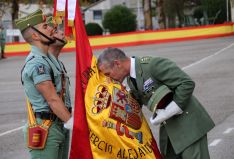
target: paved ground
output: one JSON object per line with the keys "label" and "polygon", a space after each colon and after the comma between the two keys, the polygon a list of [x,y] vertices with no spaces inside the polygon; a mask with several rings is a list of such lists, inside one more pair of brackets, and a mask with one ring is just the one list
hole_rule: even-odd
{"label": "paved ground", "polygon": [[[216,124],[216,126],[208,135],[210,154],[212,159],[234,159],[234,153],[234,91],[234,60],[233,47],[234,37],[228,37],[224,38],[220,38],[204,40],[152,45],[148,45],[123,48],[129,56],[143,56],[147,55],[154,56],[160,56],[169,58],[173,60],[182,68],[195,80],[196,84],[195,94],[203,104],[214,120]],[[0,144],[0,159],[24,159],[29,157],[24,147],[22,131],[22,127],[25,123],[26,115],[25,97],[24,96],[23,89],[20,82],[20,70],[23,65],[25,57],[12,57],[0,61]],[[73,52],[68,54],[63,54],[60,58],[64,61],[72,81],[72,86],[74,86],[75,68],[75,56]],[[152,127],[153,132],[157,139],[158,138],[157,134],[158,128],[153,126]],[[144,109],[145,115],[149,118],[151,113]],[[103,50],[94,51],[96,56]],[[72,94],[74,97],[74,88],[72,88]]]}

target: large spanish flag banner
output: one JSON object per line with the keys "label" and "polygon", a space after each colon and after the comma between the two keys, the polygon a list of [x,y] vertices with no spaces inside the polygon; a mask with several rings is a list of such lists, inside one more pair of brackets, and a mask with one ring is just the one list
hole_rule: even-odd
{"label": "large spanish flag banner", "polygon": [[76,84],[74,118],[74,124],[70,155],[70,159],[134,159],[161,159],[161,157],[154,138],[143,114],[142,113],[141,107],[138,103],[121,84],[114,81],[106,77],[98,71],[96,64],[96,59],[93,55],[84,26],[78,3],[76,0],[68,0],[68,4],[63,0],[60,2],[57,0],[57,4],[68,5],[56,7],[60,14],[65,12],[57,8],[63,8],[68,11],[67,17],[68,19],[68,26],[75,28],[76,54]]}

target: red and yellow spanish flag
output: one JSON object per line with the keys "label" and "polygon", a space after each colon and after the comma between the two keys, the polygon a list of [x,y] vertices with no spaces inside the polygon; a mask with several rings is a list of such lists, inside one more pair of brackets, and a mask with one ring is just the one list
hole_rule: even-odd
{"label": "red and yellow spanish flag", "polygon": [[[157,145],[145,118],[143,114],[140,106],[136,100],[131,96],[121,84],[106,77],[98,71],[96,64],[96,59],[93,55],[84,26],[78,3],[78,1],[68,0],[68,13],[73,10],[76,5],[75,14],[69,14],[74,16],[75,39],[76,43],[76,84],[74,118],[74,124],[70,155],[70,159],[134,159],[161,159],[161,156],[157,147]],[[73,5],[73,9],[69,9],[69,5]],[[71,15],[69,20],[72,20]]]}

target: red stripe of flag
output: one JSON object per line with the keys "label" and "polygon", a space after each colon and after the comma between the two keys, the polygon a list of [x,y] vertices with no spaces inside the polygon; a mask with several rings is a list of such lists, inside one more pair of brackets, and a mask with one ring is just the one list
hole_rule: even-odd
{"label": "red stripe of flag", "polygon": [[57,4],[57,0],[54,0],[54,7],[53,16],[56,17],[56,12]]}
{"label": "red stripe of flag", "polygon": [[82,18],[80,11],[80,8],[77,1],[75,20],[76,38],[76,78],[75,99],[74,119],[74,123],[72,139],[70,155],[70,159],[93,159],[89,140],[89,131],[86,116],[86,112],[84,100],[86,88],[81,82],[81,80],[84,80],[82,74],[84,74],[90,68],[92,59],[92,52],[88,39],[85,28],[83,23]]}

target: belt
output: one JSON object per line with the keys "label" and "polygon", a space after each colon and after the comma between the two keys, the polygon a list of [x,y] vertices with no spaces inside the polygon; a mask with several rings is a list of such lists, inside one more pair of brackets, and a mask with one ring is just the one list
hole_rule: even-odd
{"label": "belt", "polygon": [[[55,121],[58,120],[62,121],[53,113],[51,112],[35,112],[35,117],[37,118],[49,120]],[[72,107],[68,107],[70,108],[67,108],[70,113],[72,112]]]}
{"label": "belt", "polygon": [[54,121],[58,119],[60,120],[54,113],[48,112],[36,112],[34,113],[36,118],[38,118],[46,120],[50,120]]}

